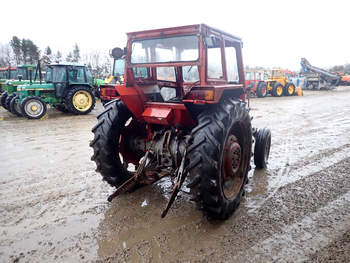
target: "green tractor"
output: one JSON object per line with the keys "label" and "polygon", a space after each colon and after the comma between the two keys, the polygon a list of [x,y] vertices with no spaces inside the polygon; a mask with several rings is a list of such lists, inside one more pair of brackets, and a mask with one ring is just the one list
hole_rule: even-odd
{"label": "green tractor", "polygon": [[47,66],[45,83],[41,84],[37,84],[21,85],[17,87],[17,91],[15,97],[13,97],[10,103],[10,111],[17,115],[22,115],[29,119],[41,119],[46,113],[48,104],[53,107],[62,112],[67,112],[79,115],[91,112],[95,105],[95,101],[92,75],[88,68],[84,65],[72,63],[67,63],[63,64],[51,64]]}
{"label": "green tractor", "polygon": [[0,94],[4,91],[3,84],[4,86],[6,82],[11,79],[15,79],[16,77],[17,68],[15,67],[9,67],[11,66],[4,68],[0,68]]}
{"label": "green tractor", "polygon": [[39,81],[35,81],[39,77],[39,73],[36,65],[21,65],[16,67],[16,72],[10,73],[10,79],[6,80],[1,86],[4,92],[2,94],[0,100],[1,100],[1,104],[5,109],[10,110],[10,103],[12,99],[16,96],[15,92],[16,93],[18,85],[28,84],[33,83],[33,78],[35,83],[39,83]]}

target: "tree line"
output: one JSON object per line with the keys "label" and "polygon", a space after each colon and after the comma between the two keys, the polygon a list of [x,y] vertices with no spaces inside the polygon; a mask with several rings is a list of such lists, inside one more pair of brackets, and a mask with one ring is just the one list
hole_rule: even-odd
{"label": "tree line", "polygon": [[65,56],[62,52],[58,50],[55,53],[48,45],[42,52],[39,48],[31,39],[21,39],[17,36],[13,36],[9,43],[0,45],[0,67],[14,66],[24,64],[36,64],[40,58],[43,70],[45,70],[45,66],[50,63],[68,62],[72,62],[85,64],[96,78],[102,78],[111,74],[112,60],[108,55],[99,51],[91,51],[88,53],[81,54],[78,44],[74,44],[73,48]]}

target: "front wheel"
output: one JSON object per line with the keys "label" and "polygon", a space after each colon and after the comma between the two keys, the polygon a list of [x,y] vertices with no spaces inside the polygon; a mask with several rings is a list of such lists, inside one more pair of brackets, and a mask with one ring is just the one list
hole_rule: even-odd
{"label": "front wheel", "polygon": [[5,107],[9,112],[10,110],[10,104],[11,100],[17,95],[14,93],[12,93],[6,97],[5,103]]}
{"label": "front wheel", "polygon": [[18,101],[19,100],[19,96],[17,95],[15,96],[14,96],[10,102],[9,106],[10,112],[17,116],[22,117],[21,109]]}
{"label": "front wheel", "polygon": [[192,131],[193,143],[188,147],[187,160],[187,167],[191,181],[188,186],[194,193],[198,208],[203,210],[209,217],[217,219],[226,219],[235,211],[239,204],[243,195],[244,190],[244,186],[247,181],[247,175],[250,165],[252,135],[251,120],[247,108],[243,102],[231,99],[228,99],[220,104],[214,111],[206,112],[201,113],[198,117],[198,125]]}
{"label": "front wheel", "polygon": [[68,93],[65,102],[66,100],[65,105],[68,110],[74,114],[80,115],[87,114],[92,111],[95,106],[96,101],[91,89],[87,87],[82,86],[78,86],[76,87],[71,89]]}
{"label": "front wheel", "polygon": [[283,85],[279,83],[275,83],[275,84],[272,90],[272,95],[276,97],[281,97],[283,94]]}
{"label": "front wheel", "polygon": [[264,129],[259,129],[255,135],[255,141],[256,139],[254,150],[254,162],[256,166],[256,168],[261,169],[266,168],[269,156],[271,143],[271,133],[269,129],[267,128],[262,128]]}
{"label": "front wheel", "polygon": [[5,91],[1,96],[1,106],[5,108],[6,110],[6,99],[8,95],[7,91],[6,93]]}
{"label": "front wheel", "polygon": [[287,83],[284,90],[284,94],[287,96],[293,96],[295,93],[295,89],[296,91],[295,85],[292,83]]}
{"label": "front wheel", "polygon": [[47,110],[46,103],[39,97],[34,96],[30,96],[28,97],[27,97],[22,101],[20,105],[21,109],[21,112],[23,116],[29,119],[39,119],[43,117],[46,114]]}
{"label": "front wheel", "polygon": [[267,90],[268,90],[267,86],[265,82],[261,82],[258,84],[257,91],[257,97],[262,98],[267,96]]}

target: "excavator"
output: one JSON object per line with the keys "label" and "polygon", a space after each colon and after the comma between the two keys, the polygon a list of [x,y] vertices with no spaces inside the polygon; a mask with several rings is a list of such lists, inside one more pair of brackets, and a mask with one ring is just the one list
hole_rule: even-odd
{"label": "excavator", "polygon": [[306,78],[306,88],[309,89],[314,89],[318,90],[323,89],[332,89],[339,85],[341,81],[341,76],[338,75],[330,72],[326,70],[313,66],[312,66],[306,58],[301,58],[301,62],[300,63],[303,71]]}

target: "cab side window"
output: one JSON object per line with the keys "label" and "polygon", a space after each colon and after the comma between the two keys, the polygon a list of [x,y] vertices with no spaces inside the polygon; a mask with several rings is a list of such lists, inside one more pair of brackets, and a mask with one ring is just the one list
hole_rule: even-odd
{"label": "cab side window", "polygon": [[206,43],[207,41],[207,75],[208,79],[222,79],[223,77],[222,63],[221,50],[221,40],[216,37],[212,36],[208,38],[207,37]]}
{"label": "cab side window", "polygon": [[85,82],[84,69],[83,67],[73,67],[69,69],[68,73],[69,77],[69,81],[73,83],[83,83]]}
{"label": "cab side window", "polygon": [[232,43],[228,41],[225,41],[225,51],[226,65],[226,69],[228,82],[232,82],[237,83],[239,80],[239,76],[237,62],[237,58],[236,49]]}

